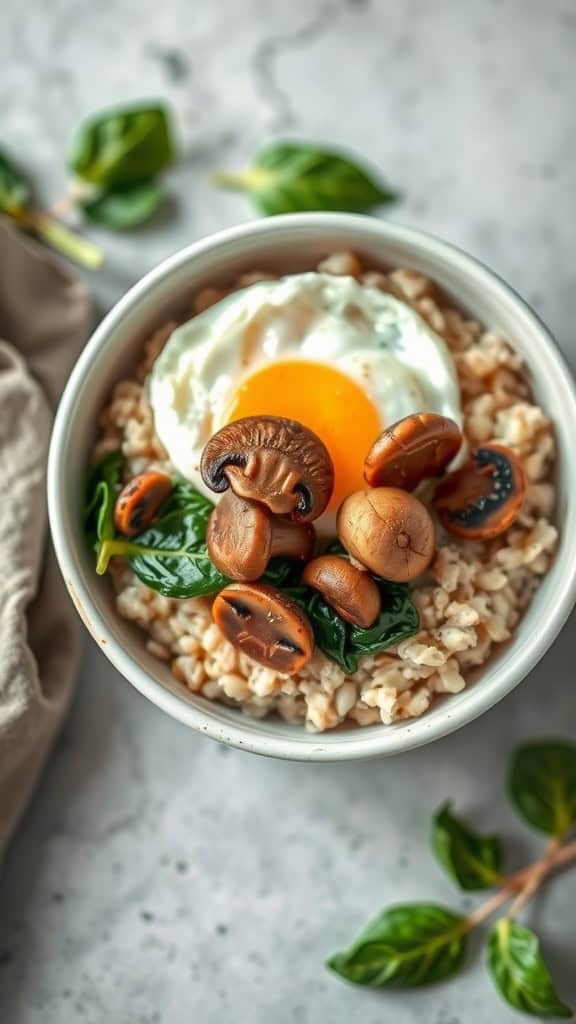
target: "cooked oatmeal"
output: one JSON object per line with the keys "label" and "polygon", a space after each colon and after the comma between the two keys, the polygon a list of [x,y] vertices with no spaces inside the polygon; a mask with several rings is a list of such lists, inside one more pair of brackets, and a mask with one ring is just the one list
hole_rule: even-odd
{"label": "cooked oatmeal", "polygon": [[[291,722],[302,722],[312,731],[331,729],[347,721],[363,726],[417,717],[427,710],[437,694],[455,694],[464,689],[471,673],[486,661],[495,645],[508,641],[552,559],[557,541],[557,530],[551,521],[555,498],[552,474],[555,454],[554,435],[550,420],[532,400],[523,362],[502,337],[446,305],[433,283],[414,271],[400,269],[387,274],[365,270],[356,254],[335,252],[319,264],[318,270],[333,274],[354,276],[361,282],[391,293],[411,305],[445,341],[456,364],[462,395],[463,433],[470,448],[493,440],[509,447],[521,458],[529,484],[521,515],[507,532],[489,541],[465,541],[439,531],[437,552],[429,571],[414,586],[411,594],[420,614],[421,632],[382,653],[362,659],[359,670],[351,676],[317,650],[303,672],[287,677],[254,662],[227,641],[212,620],[210,598],[178,600],[162,597],[139,581],[124,559],[113,559],[110,566],[118,613],[145,630],[147,650],[170,665],[175,676],[186,688],[211,700],[222,700],[258,718],[274,712]],[[102,412],[94,458],[120,447],[126,459],[126,479],[150,468],[175,473],[155,433],[144,382],[156,358],[177,324],[168,322],[145,343],[143,358],[133,377],[117,383],[110,403]],[[209,287],[195,295],[192,312],[197,314],[220,300],[225,292]],[[256,271],[239,278],[236,289],[271,277]]]}

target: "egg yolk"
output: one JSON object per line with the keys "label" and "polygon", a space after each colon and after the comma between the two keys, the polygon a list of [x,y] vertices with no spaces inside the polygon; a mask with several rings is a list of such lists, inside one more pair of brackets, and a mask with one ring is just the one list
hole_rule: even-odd
{"label": "egg yolk", "polygon": [[335,511],[347,495],[366,486],[363,477],[364,457],[382,429],[381,418],[375,406],[358,383],[340,371],[323,364],[305,361],[290,360],[271,363],[245,379],[234,392],[224,418],[224,424],[247,416],[270,415],[294,419],[308,427],[324,442],[333,460],[335,475],[334,490],[327,511]]}

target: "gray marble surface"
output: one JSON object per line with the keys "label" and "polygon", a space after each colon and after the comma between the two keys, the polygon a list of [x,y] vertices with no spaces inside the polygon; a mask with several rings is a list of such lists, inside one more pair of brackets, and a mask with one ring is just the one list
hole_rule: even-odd
{"label": "gray marble surface", "polygon": [[[387,994],[348,989],[323,970],[323,957],[340,947],[382,906],[392,900],[431,898],[462,908],[475,904],[453,892],[428,854],[428,814],[448,795],[483,828],[500,828],[509,841],[509,864],[516,867],[537,853],[541,843],[512,818],[503,794],[502,777],[509,749],[522,738],[545,734],[575,734],[571,625],[538,669],[508,700],[461,733],[410,755],[365,765],[301,766],[267,761],[217,746],[163,716],[130,688],[88,641],[74,709],[0,878],[0,1019],[3,1024],[98,1024],[105,1019],[130,1024],[316,1023],[405,1024],[511,1024],[519,1018],[498,1001],[484,972],[482,943],[474,943],[470,965],[459,980],[421,993]],[[572,0],[307,0],[162,0],[50,0],[5,0],[0,13],[0,85],[3,142],[36,172],[46,199],[55,199],[64,184],[62,153],[71,129],[86,112],[109,102],[159,94],[174,105],[184,156],[169,177],[174,204],[163,224],[120,238],[94,232],[109,250],[108,266],[90,280],[101,310],[107,307],[143,272],[187,241],[251,216],[243,198],[211,191],[206,178],[213,166],[240,166],[271,133],[286,133],[348,145],[379,165],[406,196],[391,218],[435,231],[484,259],[533,302],[575,364],[575,81],[576,13]],[[576,873],[553,883],[527,916],[539,930],[563,995],[576,1002]]]}

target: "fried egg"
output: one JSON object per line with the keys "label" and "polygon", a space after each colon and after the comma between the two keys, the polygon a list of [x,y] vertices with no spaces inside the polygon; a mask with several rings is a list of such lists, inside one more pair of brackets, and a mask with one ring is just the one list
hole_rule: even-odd
{"label": "fried egg", "polygon": [[152,369],[147,385],[157,433],[177,471],[211,499],[217,497],[205,488],[199,471],[203,446],[218,429],[239,418],[266,414],[296,419],[314,431],[327,446],[335,467],[335,485],[329,508],[317,525],[323,533],[333,531],[335,510],[347,495],[364,487],[363,464],[367,451],[381,431],[400,418],[419,411],[435,412],[462,423],[460,392],[456,367],[444,340],[407,304],[377,288],[362,285],[350,277],[310,272],[257,283],[232,294],[175,329]]}

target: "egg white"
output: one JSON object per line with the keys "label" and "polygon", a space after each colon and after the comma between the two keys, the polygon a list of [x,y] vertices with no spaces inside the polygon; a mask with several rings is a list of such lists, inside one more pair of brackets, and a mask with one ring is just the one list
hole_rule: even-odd
{"label": "egg white", "polygon": [[237,387],[249,376],[271,362],[290,359],[309,360],[339,369],[361,386],[381,416],[382,428],[409,414],[420,411],[435,412],[462,423],[459,381],[454,363],[444,340],[408,305],[374,287],[363,286],[352,278],[312,272],[257,283],[234,293],[175,329],[155,362],[147,384],[157,434],[176,470],[214,501],[215,495],[205,488],[198,469],[206,441],[225,423],[225,414]]}

